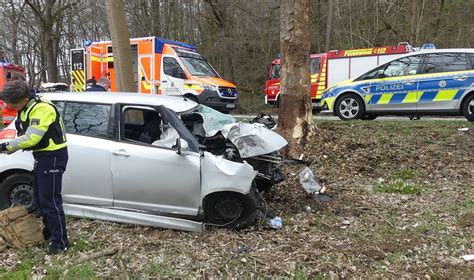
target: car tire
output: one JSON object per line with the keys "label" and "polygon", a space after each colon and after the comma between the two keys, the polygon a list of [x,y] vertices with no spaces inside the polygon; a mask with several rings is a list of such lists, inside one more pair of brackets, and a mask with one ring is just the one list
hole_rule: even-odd
{"label": "car tire", "polygon": [[334,109],[338,117],[342,120],[349,120],[360,119],[365,113],[365,105],[362,99],[356,94],[350,93],[351,94],[346,94],[339,98],[336,102]]}
{"label": "car tire", "polygon": [[463,103],[462,112],[468,121],[473,122],[474,122],[474,94],[469,95],[467,98]]}
{"label": "car tire", "polygon": [[258,201],[256,192],[253,188],[247,195],[235,192],[223,192],[213,193],[207,196],[205,200],[204,207],[205,218],[206,224],[238,229],[250,226],[255,220],[258,207]]}
{"label": "car tire", "polygon": [[14,174],[9,176],[4,180],[0,186],[0,209],[5,209],[9,207],[13,204],[18,205],[24,205],[32,212],[36,210],[37,206],[36,202],[34,201],[33,186],[33,179],[30,174],[22,173]]}

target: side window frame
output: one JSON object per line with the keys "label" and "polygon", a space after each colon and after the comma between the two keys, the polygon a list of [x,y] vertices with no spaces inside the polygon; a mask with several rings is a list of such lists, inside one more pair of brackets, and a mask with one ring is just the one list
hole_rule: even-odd
{"label": "side window frame", "polygon": [[[421,74],[428,74],[443,73],[456,72],[463,71],[467,71],[470,69],[459,70],[451,71],[437,72],[433,72],[427,73],[429,57],[431,55],[436,55],[451,54],[449,53],[428,53],[430,54],[425,54],[425,59],[423,64],[423,68]],[[456,52],[456,54],[463,55],[465,55],[466,59],[466,68],[469,68],[469,66],[473,69],[472,59],[471,55],[474,55],[474,54],[468,55],[470,54],[464,53]]]}

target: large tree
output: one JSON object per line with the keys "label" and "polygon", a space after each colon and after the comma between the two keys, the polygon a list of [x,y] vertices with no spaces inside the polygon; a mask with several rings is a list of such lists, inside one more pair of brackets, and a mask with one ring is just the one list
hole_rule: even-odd
{"label": "large tree", "polygon": [[136,91],[135,86],[134,75],[132,65],[132,58],[130,40],[130,33],[126,21],[123,0],[106,0],[106,6],[107,20],[109,25],[109,29],[111,34],[116,75],[116,84],[118,91],[132,92]]}
{"label": "large tree", "polygon": [[310,98],[310,80],[309,51],[310,47],[309,38],[309,0],[282,0],[280,8],[280,27],[281,71],[281,87],[279,117],[278,124],[279,130],[289,143],[288,147],[286,151],[287,155],[294,157],[299,156],[305,146],[313,133],[312,118],[312,106]]}

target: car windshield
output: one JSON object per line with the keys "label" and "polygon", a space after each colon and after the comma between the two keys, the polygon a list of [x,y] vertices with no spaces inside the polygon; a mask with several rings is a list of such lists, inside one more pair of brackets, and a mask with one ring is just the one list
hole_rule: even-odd
{"label": "car windshield", "polygon": [[271,78],[273,79],[278,78],[280,77],[280,73],[281,65],[279,64],[273,64],[271,70]]}
{"label": "car windshield", "polygon": [[189,113],[185,113],[184,119],[192,119],[192,115],[197,114],[201,116],[202,120],[202,127],[205,133],[206,137],[212,136],[216,133],[226,125],[228,124],[235,123],[236,119],[230,115],[224,114],[218,111],[204,105],[199,105],[196,109]]}
{"label": "car windshield", "polygon": [[180,56],[181,59],[186,68],[190,74],[194,76],[213,77],[218,78],[219,76],[210,65],[206,60],[201,57],[192,56]]}

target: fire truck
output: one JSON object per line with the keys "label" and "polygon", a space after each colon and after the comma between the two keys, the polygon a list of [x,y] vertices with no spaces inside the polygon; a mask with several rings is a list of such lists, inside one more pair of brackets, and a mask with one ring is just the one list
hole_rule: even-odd
{"label": "fire truck", "polygon": [[[236,87],[233,83],[224,80],[210,64],[199,54],[194,46],[188,44],[155,37],[146,37],[130,39],[136,91],[140,93],[167,95],[180,95],[223,112],[228,112],[236,107],[238,95]],[[73,83],[77,82],[73,87],[73,91],[81,91],[85,89],[85,79],[106,77],[110,79],[112,83],[111,91],[116,91],[116,73],[114,67],[113,47],[111,41],[91,42],[85,49],[85,69],[81,69],[80,63],[72,63]]]}
{"label": "fire truck", "polygon": [[[408,43],[400,43],[396,46],[387,46],[362,49],[342,50],[332,50],[327,53],[315,54],[310,54],[311,98],[314,108],[318,107],[321,99],[321,93],[327,88],[339,82],[359,76],[374,67],[396,58],[414,50]],[[280,59],[276,59],[272,63],[269,70],[269,77],[265,85],[265,103],[269,105],[278,106],[280,93],[280,72],[281,68]]]}
{"label": "fire truck", "polygon": [[[12,64],[7,62],[0,62],[0,92],[6,83],[12,80],[15,74],[19,74],[25,77],[25,68],[19,65]],[[3,104],[3,101],[0,101],[0,106],[2,110],[2,124],[6,125],[10,124],[16,116],[16,111],[6,106],[6,104]]]}

